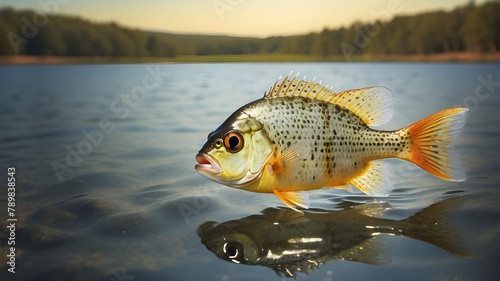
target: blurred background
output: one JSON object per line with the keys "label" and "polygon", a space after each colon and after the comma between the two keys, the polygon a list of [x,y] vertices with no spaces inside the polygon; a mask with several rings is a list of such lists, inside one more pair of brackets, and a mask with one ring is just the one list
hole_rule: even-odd
{"label": "blurred background", "polygon": [[499,60],[499,6],[497,1],[428,1],[384,0],[343,3],[321,0],[310,1],[306,4],[302,1],[246,1],[242,0],[180,1],[80,1],[25,1],[5,0],[0,7],[0,59],[9,62],[26,60],[28,56],[33,60],[40,56],[51,56],[59,62],[71,60],[85,62],[84,56],[99,61],[127,61],[131,62],[152,61],[352,61],[396,60],[400,61],[439,60]]}

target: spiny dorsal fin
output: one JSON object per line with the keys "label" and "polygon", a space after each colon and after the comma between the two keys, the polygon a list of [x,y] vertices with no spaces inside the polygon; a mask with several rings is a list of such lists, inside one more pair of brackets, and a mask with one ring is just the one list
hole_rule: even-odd
{"label": "spiny dorsal fin", "polygon": [[265,99],[283,97],[293,97],[298,96],[320,100],[338,105],[344,107],[357,115],[369,126],[377,126],[385,123],[392,118],[394,105],[392,92],[385,87],[377,86],[351,90],[335,93],[330,89],[314,81],[298,80],[294,77],[287,76],[283,79],[279,79],[273,86],[265,96]]}

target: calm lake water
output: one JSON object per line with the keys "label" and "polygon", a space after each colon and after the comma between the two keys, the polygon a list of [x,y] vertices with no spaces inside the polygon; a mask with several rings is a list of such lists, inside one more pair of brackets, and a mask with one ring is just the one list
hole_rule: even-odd
{"label": "calm lake water", "polygon": [[[500,136],[500,64],[358,63],[220,63],[212,64],[17,66],[0,66],[0,132],[0,161],[4,183],[1,191],[0,280],[226,280],[287,280],[287,270],[301,280],[499,280],[500,254],[500,161],[498,156]],[[389,87],[395,95],[395,112],[392,120],[379,128],[389,130],[405,126],[444,108],[463,105],[470,108],[469,117],[456,146],[468,174],[466,182],[448,182],[435,178],[410,163],[391,159],[395,188],[388,198],[371,198],[356,191],[322,190],[310,192],[313,210],[301,218],[289,212],[274,195],[245,192],[218,185],[197,174],[194,169],[194,157],[210,132],[238,107],[263,95],[280,75],[286,75],[291,71],[328,83],[337,91],[376,85]],[[9,236],[7,207],[7,167],[15,167],[16,190],[15,275],[8,272]],[[227,256],[252,255],[249,245],[257,245],[265,256],[290,246],[291,238],[305,238],[290,249],[284,263],[247,265],[236,257],[231,262],[218,257],[225,246]],[[232,244],[223,245],[233,238],[247,241],[240,250]],[[308,268],[308,273],[293,272]]]}

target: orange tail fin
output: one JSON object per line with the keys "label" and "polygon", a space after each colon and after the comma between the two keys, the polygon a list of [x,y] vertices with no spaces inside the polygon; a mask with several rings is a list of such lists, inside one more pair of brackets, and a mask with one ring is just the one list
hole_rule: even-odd
{"label": "orange tail fin", "polygon": [[439,178],[450,181],[461,181],[465,180],[465,174],[458,156],[454,151],[453,144],[465,123],[467,108],[451,108],[436,113],[421,120],[405,128],[408,132],[410,140],[410,151],[403,157],[407,160],[409,160],[428,172]]}

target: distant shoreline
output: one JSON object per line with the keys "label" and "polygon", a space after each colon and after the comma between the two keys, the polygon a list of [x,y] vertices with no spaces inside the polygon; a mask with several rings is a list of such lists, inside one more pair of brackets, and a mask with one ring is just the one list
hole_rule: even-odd
{"label": "distant shoreline", "polygon": [[[129,64],[152,63],[193,63],[216,62],[349,62],[344,56],[317,57],[315,56],[299,55],[245,54],[243,55],[208,55],[204,56],[184,55],[171,58],[172,57],[77,57],[55,56],[28,56],[24,55],[4,56],[0,56],[0,65],[48,65],[71,64]],[[500,52],[486,53],[452,52],[448,53],[444,53],[424,55],[382,55],[378,56],[366,55],[354,55],[349,58],[351,62],[500,62]]]}

